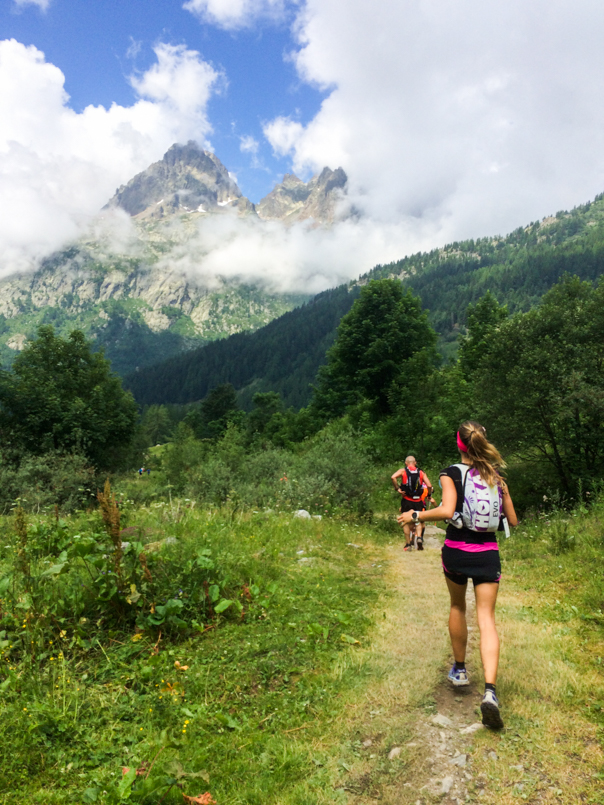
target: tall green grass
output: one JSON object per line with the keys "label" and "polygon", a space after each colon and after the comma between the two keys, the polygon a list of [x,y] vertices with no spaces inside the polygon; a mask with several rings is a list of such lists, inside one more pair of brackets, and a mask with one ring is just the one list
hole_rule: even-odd
{"label": "tall green grass", "polygon": [[[63,518],[29,516],[26,538],[13,518],[2,519],[0,652],[0,803],[32,802],[169,803],[209,790],[220,803],[301,802],[325,783],[322,757],[303,736],[323,733],[342,710],[338,696],[351,679],[337,658],[363,640],[371,623],[369,612],[382,587],[380,567],[358,567],[359,549],[346,543],[387,539],[387,532],[336,520],[298,520],[289,515],[219,509],[200,510],[188,500],[157,501],[141,507],[123,501],[120,511],[124,528],[124,569],[134,542],[142,546],[153,581],[137,586],[138,599],[128,587],[112,594],[92,577],[116,566],[98,512]],[[102,547],[94,554],[72,552],[72,546],[95,541]],[[176,606],[173,622],[157,613],[171,601]],[[91,557],[99,556],[106,564],[91,565]]]}

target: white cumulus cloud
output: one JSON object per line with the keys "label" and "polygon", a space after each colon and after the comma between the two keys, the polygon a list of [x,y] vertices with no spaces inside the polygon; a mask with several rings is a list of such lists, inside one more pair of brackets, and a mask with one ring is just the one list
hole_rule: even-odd
{"label": "white cumulus cloud", "polygon": [[299,11],[295,32],[299,44],[293,55],[300,78],[328,93],[317,114],[306,125],[283,116],[266,124],[264,132],[277,154],[290,154],[296,172],[343,166],[349,177],[351,199],[375,224],[402,224],[411,232],[431,233],[426,247],[463,237],[502,233],[551,212],[585,201],[604,189],[604,61],[600,41],[604,23],[604,5],[598,0],[510,0],[504,4],[493,0],[381,0],[377,5],[358,0],[307,0]]}
{"label": "white cumulus cloud", "polygon": [[160,44],[155,48],[156,62],[147,72],[129,79],[140,98],[130,107],[114,104],[108,109],[101,106],[88,106],[79,114],[70,108],[62,71],[46,61],[41,51],[13,40],[0,41],[0,275],[29,268],[41,257],[77,235],[88,221],[113,194],[117,187],[158,159],[174,142],[195,139],[203,143],[211,129],[206,113],[206,105],[220,78],[219,74],[196,53],[181,46]]}
{"label": "white cumulus cloud", "polygon": [[19,8],[29,5],[37,6],[40,10],[45,11],[47,10],[50,4],[51,0],[14,0],[15,5]]}
{"label": "white cumulus cloud", "polygon": [[286,5],[285,0],[189,0],[183,4],[183,8],[191,12],[201,20],[218,26],[230,30],[248,27],[258,19],[271,20],[279,20],[282,16]]}
{"label": "white cumulus cloud", "polygon": [[249,153],[254,155],[258,153],[259,147],[259,142],[251,135],[245,135],[240,137],[240,151],[243,153]]}

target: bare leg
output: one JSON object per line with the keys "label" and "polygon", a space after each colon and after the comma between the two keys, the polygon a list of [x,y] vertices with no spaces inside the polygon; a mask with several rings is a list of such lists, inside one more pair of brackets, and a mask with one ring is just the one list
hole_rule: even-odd
{"label": "bare leg", "polygon": [[410,523],[408,523],[403,526],[403,530],[405,535],[406,544],[410,544],[411,540],[411,529],[412,527]]}
{"label": "bare leg", "polygon": [[467,584],[461,585],[452,582],[449,578],[445,577],[450,594],[451,600],[451,606],[449,620],[449,629],[455,661],[461,663],[465,662],[468,630],[467,631],[466,612],[466,596]]}
{"label": "bare leg", "polygon": [[500,645],[495,623],[495,607],[499,585],[495,583],[482,583],[475,587],[476,608],[478,625],[480,632],[480,649],[486,684],[496,684]]}

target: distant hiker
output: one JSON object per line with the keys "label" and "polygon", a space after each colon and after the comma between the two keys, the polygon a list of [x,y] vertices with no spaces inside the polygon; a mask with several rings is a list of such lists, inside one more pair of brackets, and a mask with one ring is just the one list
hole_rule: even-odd
{"label": "distant hiker", "polygon": [[151,472],[150,468],[146,468],[145,473],[149,476]]}
{"label": "distant hiker", "polygon": [[[415,456],[408,456],[405,460],[405,467],[398,470],[391,476],[395,489],[402,495],[400,511],[404,513],[410,511],[424,511],[427,497],[433,503],[435,502],[432,497],[433,488],[426,474],[417,467]],[[412,548],[412,539],[411,532],[414,527],[413,522],[403,525],[406,541],[404,551]],[[423,530],[418,539],[418,549],[423,550]]]}
{"label": "distant hiker", "polygon": [[144,467],[142,467],[138,469],[139,476],[142,476],[144,472]]}
{"label": "distant hiker", "polygon": [[469,685],[465,662],[467,640],[466,595],[468,578],[473,581],[480,638],[480,649],[485,679],[485,691],[481,706],[483,724],[493,729],[503,728],[496,691],[496,681],[499,658],[499,640],[495,623],[495,607],[501,573],[501,567],[496,532],[518,522],[507,485],[499,473],[505,464],[497,449],[487,440],[485,428],[472,420],[461,425],[457,434],[457,443],[461,456],[461,463],[450,466],[441,472],[442,502],[436,509],[419,513],[409,510],[398,517],[399,522],[446,520],[448,524],[442,554],[442,563],[451,600],[449,628],[455,662],[447,677],[455,687]]}

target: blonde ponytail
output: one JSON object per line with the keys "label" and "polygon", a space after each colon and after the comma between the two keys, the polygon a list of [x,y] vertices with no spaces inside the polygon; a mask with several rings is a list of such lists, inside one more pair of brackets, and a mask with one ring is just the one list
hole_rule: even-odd
{"label": "blonde ponytail", "polygon": [[487,440],[485,427],[474,421],[466,421],[459,427],[459,436],[467,449],[466,454],[470,460],[471,464],[479,473],[481,477],[489,486],[502,485],[503,481],[498,470],[505,468],[506,464],[496,447]]}

